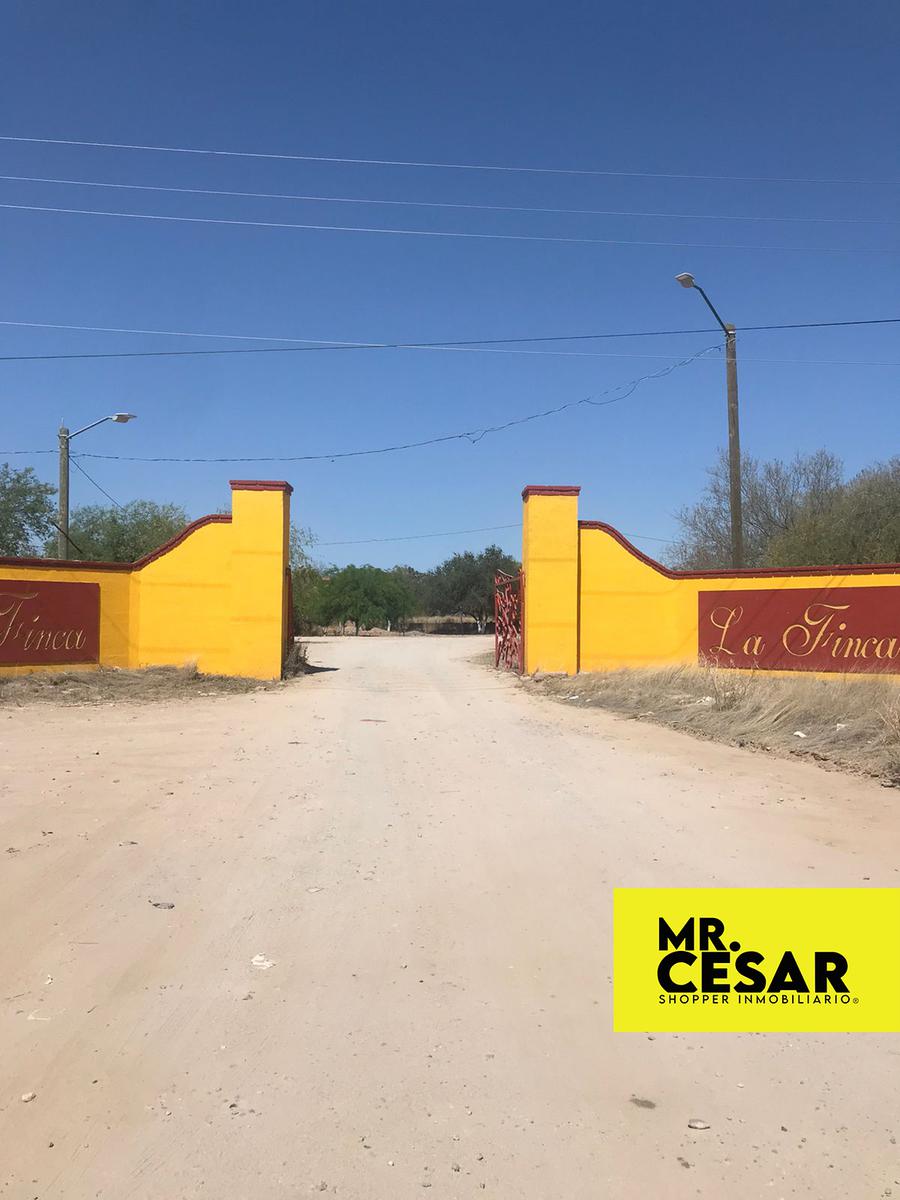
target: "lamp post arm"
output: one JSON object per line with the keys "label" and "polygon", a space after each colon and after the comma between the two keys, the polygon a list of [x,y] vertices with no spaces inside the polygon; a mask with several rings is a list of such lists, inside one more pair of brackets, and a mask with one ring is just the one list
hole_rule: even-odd
{"label": "lamp post arm", "polygon": [[703,288],[695,282],[693,286],[701,295],[723,331],[727,334],[730,332],[729,327],[724,322]]}
{"label": "lamp post arm", "polygon": [[76,436],[100,424],[112,419],[110,416],[105,416],[67,435],[69,441]]}

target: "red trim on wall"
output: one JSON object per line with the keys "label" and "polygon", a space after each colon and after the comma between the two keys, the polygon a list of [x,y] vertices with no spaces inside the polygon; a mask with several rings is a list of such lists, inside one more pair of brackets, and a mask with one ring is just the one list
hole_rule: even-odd
{"label": "red trim on wall", "polygon": [[599,530],[608,534],[625,549],[643,563],[669,579],[683,579],[755,578],[763,577],[810,576],[818,575],[827,576],[848,574],[856,575],[900,573],[900,564],[854,564],[806,567],[710,570],[706,571],[681,571],[668,568],[644,553],[628,541],[626,537],[609,524],[597,521],[579,521],[579,529]]}
{"label": "red trim on wall", "polygon": [[198,529],[209,524],[230,523],[233,518],[228,514],[212,514],[200,518],[192,522],[161,546],[132,563],[83,560],[71,559],[67,560],[31,557],[0,557],[0,567],[34,568],[57,568],[73,570],[129,572],[139,570],[183,542],[187,537]]}
{"label": "red trim on wall", "polygon": [[138,559],[130,567],[135,570],[139,570],[170,551],[187,539],[192,533],[204,526],[214,524],[230,524],[232,520],[231,514],[220,514],[204,516],[192,522],[161,546]]}
{"label": "red trim on wall", "polygon": [[293,487],[288,482],[275,480],[229,480],[231,490],[270,491],[280,491],[292,495]]}
{"label": "red trim on wall", "polygon": [[529,496],[534,495],[559,496],[578,496],[581,490],[580,486],[557,486],[535,485],[528,485],[523,489],[522,494],[523,500],[527,500]]}
{"label": "red trim on wall", "polygon": [[88,570],[130,572],[133,568],[133,564],[122,562],[67,560],[33,557],[0,557],[0,570],[4,567],[25,568],[54,568]]}

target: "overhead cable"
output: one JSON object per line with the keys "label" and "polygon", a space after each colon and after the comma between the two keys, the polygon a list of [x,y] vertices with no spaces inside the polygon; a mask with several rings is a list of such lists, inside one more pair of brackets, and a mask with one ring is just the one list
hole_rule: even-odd
{"label": "overhead cable", "polygon": [[79,215],[141,221],[326,232],[336,232],[440,239],[611,246],[634,246],[747,251],[765,251],[798,253],[899,254],[900,248],[766,245],[638,239],[620,239],[568,236],[403,229],[399,228],[249,220],[245,219],[121,212],[106,210],[88,210],[66,207],[0,203],[0,209],[62,215]]}
{"label": "overhead cable", "polygon": [[827,224],[900,224],[900,219],[893,217],[828,216],[665,212],[652,211],[509,205],[363,197],[168,186],[41,176],[0,175],[0,181],[50,184],[116,190],[141,191],[175,194],[342,204],[528,214],[618,217],[648,219],[670,219]]}
{"label": "overhead cable", "polygon": [[[242,463],[326,461],[380,455],[462,440],[475,445],[488,435],[497,433],[582,406],[602,407],[618,403],[630,397],[641,384],[668,376],[672,372],[712,353],[721,352],[721,346],[715,345],[703,349],[666,367],[624,383],[612,386],[590,396],[491,426],[482,427],[462,432],[376,448],[318,454],[292,455],[255,455],[202,457],[162,456],[136,456],[101,454],[92,452],[82,453],[78,457],[111,461],[161,463]],[[35,451],[18,451],[0,451],[0,455],[55,453],[51,450]]]}
{"label": "overhead cable", "polygon": [[900,181],[889,180],[792,176],[741,175],[584,168],[565,168],[542,166],[432,161],[229,150],[161,145],[118,143],[96,140],[0,135],[0,141],[12,142],[219,157],[357,165],[572,176],[644,178],[762,183],[880,186],[900,186]]}

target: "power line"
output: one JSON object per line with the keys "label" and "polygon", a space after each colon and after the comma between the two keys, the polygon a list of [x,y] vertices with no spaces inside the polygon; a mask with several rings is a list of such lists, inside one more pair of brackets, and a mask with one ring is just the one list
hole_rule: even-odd
{"label": "power line", "polygon": [[103,210],[84,210],[77,208],[0,203],[0,209],[70,215],[83,215],[149,221],[325,232],[339,232],[461,240],[498,241],[584,245],[666,247],[670,248],[790,252],[899,254],[900,248],[799,246],[705,243],[678,241],[633,239],[607,239],[563,236],[464,232],[440,230],[416,230],[395,228],[264,221],[228,218],[197,217],[139,213],[127,213]]}
{"label": "power line", "polygon": [[517,523],[463,530],[447,531],[414,535],[347,540],[324,542],[317,542],[315,546],[333,546],[358,545],[428,539],[442,537],[459,536],[477,533],[507,530],[522,527]]}
{"label": "power line", "polygon": [[72,455],[69,460],[84,477],[114,505],[118,509],[124,511],[124,506],[113,497],[80,465],[76,456]]}
{"label": "power line", "polygon": [[[247,341],[286,342],[299,345],[301,349],[321,350],[342,349],[440,349],[479,348],[484,346],[582,341],[589,340],[717,333],[719,328],[664,330],[612,333],[608,332],[577,335],[560,335],[425,342],[400,342],[348,341],[320,338],[297,338],[274,334],[269,335],[232,334],[135,328],[90,326],[41,322],[0,320],[0,326],[138,335]],[[272,349],[279,350],[283,347],[264,348],[262,352]],[[227,353],[232,351],[208,351],[212,353]],[[900,318],[890,319],[900,324]],[[862,324],[883,322],[855,322]]]}
{"label": "power line", "polygon": [[[234,340],[300,342],[296,345],[217,349],[101,352],[0,356],[0,362],[124,358],[167,357],[286,353],[337,350],[419,350],[505,352],[491,347],[669,336],[684,336],[719,333],[715,328],[617,332],[428,342],[344,342],[331,339],[303,339],[272,335],[229,334],[79,325],[0,320],[0,326],[133,335]],[[899,318],[738,326],[737,332],[763,332],[890,325],[900,324]],[[746,359],[742,361],[813,362],[817,360],[779,360]],[[851,362],[844,365],[896,365],[888,363]],[[823,360],[823,365],[842,365],[834,360]]]}
{"label": "power line", "polygon": [[[21,356],[0,356],[0,362],[63,361],[68,360],[207,356],[216,355],[268,353],[266,349],[252,350],[92,353]],[[508,350],[472,347],[467,352],[476,353],[553,357],[584,357],[610,359],[667,359],[670,355],[639,352],[564,351],[512,349]],[[900,362],[877,360],[826,360],[803,358],[770,358],[742,354],[740,362],[773,365],[878,367],[893,368],[900,367]],[[462,347],[409,345],[391,346],[362,345],[358,346],[315,346],[308,349],[392,349],[450,351],[464,352]],[[286,347],[283,352],[289,352],[294,348]],[[283,348],[275,348],[275,352]]]}
{"label": "power line", "polygon": [[900,181],[803,177],[725,175],[576,168],[554,168],[550,167],[366,158],[225,150],[155,145],[111,143],[102,141],[0,135],[0,141],[38,144],[154,152],[204,156],[359,165],[571,176],[645,178],[735,182],[880,186],[900,186]]}
{"label": "power line", "polygon": [[[521,528],[521,523],[516,523],[463,530],[445,531],[422,534],[322,542],[316,542],[315,546],[335,546],[358,545],[407,541],[456,536]],[[629,539],[654,541],[667,545],[671,539],[664,539],[647,535],[628,534]]]}
{"label": "power line", "polygon": [[[664,358],[669,356],[643,353],[572,351],[501,349],[474,346],[468,347],[458,347],[449,345],[385,344],[344,345],[336,344],[304,347],[281,347],[250,349],[211,350],[108,352],[0,356],[0,362],[13,362],[174,357],[205,357],[219,355],[282,353],[297,352],[304,349],[315,350],[387,349],[436,351],[567,357],[638,358]],[[817,360],[764,360],[754,359],[750,361],[779,361],[814,362]],[[858,361],[847,365],[868,365]],[[713,333],[718,331],[711,329],[704,332]],[[895,365],[873,363],[869,365]]]}
{"label": "power line", "polygon": [[[715,345],[701,350],[662,369],[605,389],[599,393],[495,425],[462,432],[377,448],[309,455],[277,456],[243,456],[193,457],[159,456],[148,457],[84,453],[78,457],[110,461],[160,463],[225,463],[300,462],[344,459],[380,455],[462,440],[468,441],[474,445],[490,434],[503,432],[510,428],[555,415],[580,406],[604,407],[629,398],[641,384],[667,376],[676,370],[712,353],[719,352],[722,347]],[[0,451],[0,455],[55,453],[50,450],[35,451]]]}
{"label": "power line", "polygon": [[249,335],[208,334],[157,330],[145,330],[0,320],[0,325],[19,328],[45,328],[73,331],[139,335],[207,338],[262,341],[283,340],[300,345],[208,350],[108,352],[96,352],[44,355],[0,356],[0,361],[42,361],[64,359],[207,356],[211,355],[250,354],[332,350],[420,350],[424,351],[576,357],[631,358],[668,358],[669,355],[637,353],[547,350],[530,350],[518,348],[523,344],[570,342],[582,342],[587,340],[660,336],[674,334],[717,333],[717,329],[656,331],[651,333],[630,333],[499,339],[477,341],[418,343],[398,343],[319,341],[311,339],[268,337]]}
{"label": "power line", "polygon": [[[121,327],[110,327],[25,321],[0,320],[0,325],[90,332],[235,340],[298,342],[318,349],[355,348],[445,348],[522,343],[557,342],[717,333],[720,327],[665,330],[606,332],[570,335],[513,336],[501,338],[398,343],[343,341],[331,338],[297,338],[278,334],[260,335]],[[900,317],[736,326],[738,332],[770,331],[900,324]]]}
{"label": "power line", "polygon": [[15,175],[0,175],[0,181],[38,183],[106,189],[144,191],[176,194],[362,205],[530,214],[672,219],[842,224],[900,224],[900,219],[887,217],[746,215],[621,210],[603,210],[579,208],[484,204],[308,194],[165,186],[52,177],[39,177]]}

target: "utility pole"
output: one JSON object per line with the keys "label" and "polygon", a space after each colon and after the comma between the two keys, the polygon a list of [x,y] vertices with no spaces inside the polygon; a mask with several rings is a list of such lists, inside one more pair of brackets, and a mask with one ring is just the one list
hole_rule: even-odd
{"label": "utility pole", "polygon": [[724,323],[718,312],[703,289],[689,272],[675,276],[681,287],[697,289],[725,335],[726,386],[727,392],[730,512],[732,564],[735,569],[742,569],[744,561],[743,540],[741,469],[736,346],[736,330],[734,325]]}
{"label": "utility pole", "polygon": [[58,501],[58,528],[57,557],[61,559],[69,559],[69,539],[68,535],[69,513],[69,445],[70,435],[67,427],[61,425],[59,429],[59,478]]}
{"label": "utility pole", "polygon": [[58,534],[57,546],[59,559],[68,559],[70,543],[69,534],[69,485],[70,445],[72,438],[107,421],[122,424],[135,419],[135,414],[127,413],[115,413],[101,418],[71,433],[65,425],[61,425],[58,432],[59,442]]}
{"label": "utility pole", "polygon": [[736,331],[734,325],[725,326],[726,376],[727,396],[731,533],[733,566],[739,570],[744,564],[743,541],[742,498],[740,440],[736,349]]}

